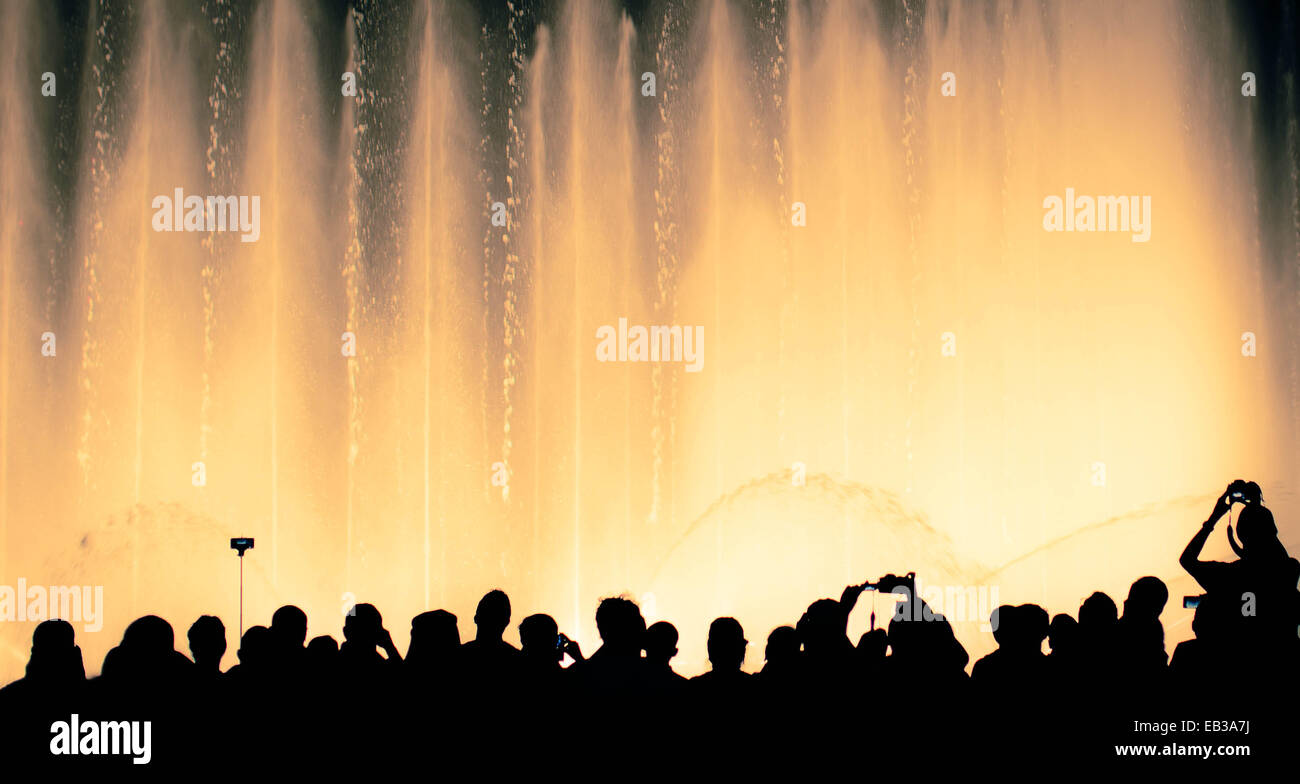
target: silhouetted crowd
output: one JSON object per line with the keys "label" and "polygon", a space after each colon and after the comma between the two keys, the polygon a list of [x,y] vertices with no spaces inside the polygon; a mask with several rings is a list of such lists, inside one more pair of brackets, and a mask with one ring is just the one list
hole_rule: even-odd
{"label": "silhouetted crowd", "polygon": [[[188,627],[188,657],[175,649],[172,625],[155,615],[136,619],[104,660],[100,677],[87,679],[72,625],[51,619],[36,626],[25,677],[0,690],[3,742],[16,754],[51,765],[126,764],[130,761],[49,756],[50,724],[76,713],[85,720],[153,720],[153,765],[212,772],[266,758],[336,773],[388,771],[379,760],[465,761],[488,770],[513,763],[569,768],[581,758],[596,765],[602,752],[624,764],[647,748],[783,761],[880,747],[1014,756],[1049,747],[1066,756],[1101,752],[1072,745],[1097,735],[1109,742],[1137,742],[1130,725],[1140,719],[1254,718],[1256,741],[1284,729],[1269,717],[1294,712],[1300,660],[1300,563],[1288,555],[1256,486],[1238,481],[1230,486],[1179,561],[1206,592],[1195,603],[1194,637],[1167,654],[1161,616],[1170,594],[1155,576],[1136,580],[1121,608],[1103,592],[1090,595],[1072,616],[1029,604],[997,607],[989,621],[998,648],[973,664],[947,621],[906,590],[886,628],[872,628],[854,644],[847,634],[848,617],[867,585],[848,586],[839,598],[814,600],[794,625],[777,627],[767,636],[761,671],[742,671],[748,640],[736,618],[718,617],[708,628],[709,672],[687,680],[673,670],[679,631],[666,620],[647,625],[636,603],[625,598],[604,598],[594,614],[601,645],[587,657],[548,614],[529,615],[518,623],[519,649],[503,639],[512,619],[509,597],[497,589],[483,596],[473,617],[474,637],[463,643],[458,617],[443,609],[414,616],[406,655],[396,648],[377,608],[360,603],[345,617],[342,645],[324,634],[307,640],[308,618],[294,605],[275,610],[270,624],[245,630],[232,668],[221,671],[228,633],[221,619],[205,614]],[[1198,560],[1205,541],[1234,501],[1243,504],[1235,535],[1227,533],[1239,560],[1225,563]]]}

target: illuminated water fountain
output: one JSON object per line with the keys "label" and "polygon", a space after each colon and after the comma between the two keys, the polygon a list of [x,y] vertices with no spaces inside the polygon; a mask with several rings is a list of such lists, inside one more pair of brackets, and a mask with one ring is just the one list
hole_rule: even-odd
{"label": "illuminated water fountain", "polygon": [[[699,670],[707,617],[735,611],[753,642],[802,604],[885,571],[915,571],[934,582],[998,585],[1002,599],[1072,610],[1092,586],[1120,592],[1140,572],[1176,577],[1175,558],[1216,488],[1238,475],[1259,479],[1294,544],[1296,275],[1293,225],[1260,233],[1260,210],[1295,197],[1294,178],[1268,198],[1252,129],[1257,109],[1239,93],[1246,56],[1225,10],[1163,2],[1119,4],[773,3],[755,17],[745,4],[668,2],[632,16],[614,4],[556,3],[533,13],[426,1],[380,14],[369,4],[328,14],[312,3],[211,1],[197,8],[155,1],[97,3],[71,19],[37,1],[6,9],[0,54],[18,86],[57,73],[56,97],[30,87],[0,95],[0,379],[0,507],[5,581],[105,585],[105,628],[82,639],[92,671],[131,617],[160,610],[182,631],[202,611],[236,617],[235,560],[224,538],[254,535],[247,615],[263,620],[284,601],[305,607],[315,633],[339,634],[340,611],[353,598],[378,604],[401,647],[412,614],[446,605],[469,637],[474,600],[492,586],[511,593],[516,617],[547,610],[589,650],[598,643],[591,617],[599,597],[628,592],[682,628],[683,670]],[[1150,197],[1148,242],[1124,232],[1045,232],[1044,198],[1076,193]],[[153,230],[154,197],[184,194],[259,196],[259,235]],[[620,323],[701,329],[702,363],[600,361],[597,331]],[[0,681],[19,672],[31,624],[4,624]],[[1258,356],[1243,357],[1243,332],[1258,337]],[[974,652],[989,641],[961,632]]]}

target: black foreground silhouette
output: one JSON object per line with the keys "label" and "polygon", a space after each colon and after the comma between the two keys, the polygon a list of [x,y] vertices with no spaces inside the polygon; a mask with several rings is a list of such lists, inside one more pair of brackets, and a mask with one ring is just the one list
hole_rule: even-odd
{"label": "black foreground silhouette", "polygon": [[[279,608],[268,625],[247,628],[236,652],[237,664],[222,672],[228,632],[220,618],[202,615],[187,630],[189,657],[176,650],[173,626],[155,615],[136,619],[104,659],[101,676],[88,680],[71,624],[51,619],[36,626],[26,676],[0,690],[0,744],[10,765],[33,764],[51,772],[108,769],[137,774],[130,755],[52,755],[51,724],[76,714],[84,721],[151,721],[150,773],[162,769],[206,778],[219,773],[294,770],[329,775],[389,776],[407,769],[433,775],[468,769],[493,778],[512,772],[528,775],[630,777],[642,769],[696,759],[729,770],[808,772],[821,767],[863,770],[871,759],[891,759],[920,771],[954,767],[1059,771],[1077,761],[1119,760],[1120,744],[1248,745],[1252,761],[1289,754],[1300,675],[1300,562],[1288,555],[1256,483],[1233,481],[1181,555],[1180,563],[1206,592],[1195,598],[1194,637],[1167,654],[1160,616],[1170,595],[1155,576],[1136,579],[1121,609],[1103,592],[1088,597],[1073,616],[1029,604],[997,607],[990,620],[998,648],[973,664],[946,620],[903,590],[901,611],[883,628],[873,628],[854,645],[846,634],[847,617],[865,588],[907,585],[906,577],[847,587],[839,599],[818,598],[794,624],[770,631],[760,672],[742,671],[748,641],[739,620],[719,617],[708,627],[709,672],[688,680],[672,670],[679,631],[668,621],[647,626],[637,605],[626,598],[604,598],[594,612],[601,645],[588,656],[544,613],[519,621],[520,650],[502,639],[512,620],[509,597],[490,590],[476,607],[473,638],[463,643],[456,615],[441,609],[413,617],[406,656],[396,649],[378,608],[360,603],[344,622],[342,645],[326,635],[307,640],[308,617],[294,605]],[[1234,502],[1242,505],[1236,532],[1226,531],[1238,559],[1225,564],[1198,560],[1205,542]],[[1137,722],[1175,722],[1177,732],[1135,729]]]}

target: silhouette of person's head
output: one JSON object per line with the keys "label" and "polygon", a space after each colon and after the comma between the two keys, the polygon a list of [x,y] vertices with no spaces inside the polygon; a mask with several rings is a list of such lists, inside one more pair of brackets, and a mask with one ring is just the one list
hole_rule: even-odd
{"label": "silhouette of person's head", "polygon": [[1023,604],[1016,607],[1017,612],[1019,629],[1017,634],[1018,642],[1028,654],[1042,654],[1042,643],[1048,638],[1050,623],[1048,613],[1040,606],[1033,604]]}
{"label": "silhouette of person's head", "polygon": [[1230,490],[1233,489],[1232,485],[1237,485],[1242,492],[1242,497],[1245,504],[1252,505],[1262,505],[1262,489],[1255,481],[1249,481],[1237,480],[1230,485]]}
{"label": "silhouette of person's head", "polygon": [[747,644],[741,625],[734,617],[720,617],[710,624],[707,645],[708,654],[713,670],[720,672],[739,671],[744,661]]}
{"label": "silhouette of person's head", "polygon": [[461,644],[456,616],[446,610],[440,609],[421,613],[413,618],[411,624],[410,643],[408,648],[407,661],[416,663],[440,661],[454,654]]}
{"label": "silhouette of person's head", "polygon": [[105,659],[103,673],[113,679],[126,679],[142,682],[146,681],[160,686],[177,674],[177,665],[188,661],[174,649],[174,633],[170,623],[157,616],[149,615],[137,619],[127,626],[122,641]]}
{"label": "silhouette of person's head", "polygon": [[1285,555],[1285,550],[1278,537],[1278,530],[1272,511],[1259,504],[1247,504],[1242,508],[1237,521],[1237,534],[1241,543],[1241,557],[1249,559]]}
{"label": "silhouette of person's head", "polygon": [[1153,620],[1158,619],[1168,599],[1168,589],[1164,582],[1155,576],[1145,576],[1140,578],[1132,584],[1127,598],[1124,602],[1123,617],[1127,619],[1136,619]]}
{"label": "silhouette of person's head", "polygon": [[891,651],[891,659],[908,668],[951,677],[964,676],[964,669],[969,660],[969,654],[956,638],[951,625],[942,614],[934,612],[922,598],[912,597],[909,601],[918,603],[919,607],[909,609],[905,608],[891,619],[888,628],[888,639]]}
{"label": "silhouette of person's head", "polygon": [[58,654],[69,650],[75,646],[75,631],[71,624],[65,620],[59,619],[52,619],[43,621],[37,625],[33,633],[32,651],[33,656]]}
{"label": "silhouette of person's head", "polygon": [[266,626],[256,625],[245,630],[237,655],[240,663],[247,672],[261,671],[269,662],[273,645],[270,631]]}
{"label": "silhouette of person's head", "polygon": [[990,614],[990,621],[995,639],[998,643],[1001,650],[1010,651],[1017,655],[1029,655],[1040,654],[1043,640],[1048,636],[1049,620],[1047,612],[1037,605],[1026,604],[1017,606],[1001,605]]}
{"label": "silhouette of person's head", "polygon": [[1053,654],[1070,655],[1077,653],[1079,633],[1078,624],[1074,618],[1063,612],[1053,617],[1049,626],[1048,637],[1049,645]]}
{"label": "silhouette of person's head", "polygon": [[678,647],[679,635],[675,626],[667,621],[659,621],[649,626],[644,636],[644,647],[647,661],[653,666],[661,668],[670,666],[670,660],[678,654]]}
{"label": "silhouette of person's head", "polygon": [[80,649],[75,643],[75,631],[69,622],[59,619],[42,621],[33,632],[31,654],[26,670],[26,678],[55,685],[68,685],[84,679],[84,665]]}
{"label": "silhouette of person's head", "polygon": [[134,620],[125,630],[122,645],[135,656],[153,658],[160,658],[174,651],[174,630],[168,622],[158,616],[148,615]]}
{"label": "silhouette of person's head", "polygon": [[630,600],[622,597],[613,597],[601,600],[596,613],[596,625],[604,647],[610,651],[639,658],[642,647],[642,636],[645,631],[645,623],[638,606]]}
{"label": "silhouette of person's head", "polygon": [[1114,659],[1118,655],[1116,647],[1120,642],[1118,614],[1115,602],[1103,592],[1094,592],[1081,604],[1078,614],[1079,640],[1089,667],[1101,674],[1118,664]]}
{"label": "silhouette of person's head", "polygon": [[1014,637],[1017,618],[1016,607],[1009,605],[1000,605],[991,612],[989,620],[993,636],[1000,648],[1007,646]]}
{"label": "silhouette of person's head", "polygon": [[315,637],[307,644],[306,649],[308,660],[313,663],[331,663],[338,651],[338,644],[332,636],[326,635],[320,635]]}
{"label": "silhouette of person's head", "polygon": [[856,647],[859,660],[866,664],[877,664],[885,660],[888,647],[888,636],[885,628],[876,628],[862,634]]}
{"label": "silhouette of person's head", "polygon": [[310,677],[320,679],[331,677],[338,662],[339,647],[337,641],[330,635],[320,635],[311,639],[306,647],[303,659]]}
{"label": "silhouette of person's head", "polygon": [[478,604],[474,618],[477,629],[476,639],[483,641],[499,641],[509,624],[511,613],[511,605],[508,597],[502,590],[494,589],[483,596]]}
{"label": "silhouette of person's head", "polygon": [[307,629],[307,617],[304,611],[294,605],[285,605],[276,610],[273,615],[270,628],[275,646],[282,652],[302,649],[306,639]]}
{"label": "silhouette of person's head", "polygon": [[799,632],[792,626],[780,626],[775,628],[770,632],[766,641],[764,653],[765,663],[775,669],[783,669],[790,668],[796,665],[800,650],[800,641]]}
{"label": "silhouette of person's head", "polygon": [[1194,634],[1197,639],[1204,639],[1211,626],[1210,618],[1211,612],[1207,607],[1209,603],[1203,600],[1195,608],[1191,626]]}
{"label": "silhouette of person's head", "polygon": [[526,617],[519,625],[519,630],[522,652],[531,662],[549,665],[558,664],[564,655],[557,645],[558,625],[551,616],[544,614],[534,614]]}
{"label": "silhouette of person's head", "polygon": [[345,642],[363,651],[372,651],[378,643],[383,626],[381,613],[371,604],[363,603],[355,605],[345,619],[343,631]]}
{"label": "silhouette of person's head", "polygon": [[840,603],[832,599],[824,598],[811,603],[800,620],[798,629],[805,650],[813,656],[819,656],[834,650],[838,644],[842,647],[850,645],[846,633],[847,618]]}
{"label": "silhouette of person's head", "polygon": [[1081,603],[1078,615],[1078,621],[1081,633],[1085,635],[1104,634],[1109,632],[1117,622],[1118,614],[1117,608],[1113,600],[1106,594],[1102,592],[1095,592]]}
{"label": "silhouette of person's head", "polygon": [[220,663],[227,649],[226,630],[221,620],[215,616],[202,615],[189,628],[187,635],[190,650],[194,661],[201,671],[209,674],[220,672]]}
{"label": "silhouette of person's head", "polygon": [[1241,617],[1241,604],[1234,592],[1210,591],[1201,596],[1192,620],[1192,628],[1196,638],[1216,647],[1232,645],[1238,642],[1239,629],[1238,624]]}

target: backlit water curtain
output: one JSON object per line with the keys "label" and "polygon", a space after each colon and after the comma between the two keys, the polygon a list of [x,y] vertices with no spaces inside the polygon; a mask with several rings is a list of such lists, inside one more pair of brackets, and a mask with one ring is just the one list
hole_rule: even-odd
{"label": "backlit water curtain", "polygon": [[[1217,3],[831,2],[499,3],[96,2],[76,11],[30,0],[5,4],[0,33],[0,522],[3,583],[103,586],[103,630],[79,633],[92,671],[132,617],[154,611],[183,629],[201,612],[236,618],[238,567],[228,537],[255,536],[247,561],[247,616],[262,623],[283,602],[306,608],[315,633],[337,634],[349,601],[377,603],[402,647],[412,614],[448,606],[470,637],[473,602],[492,586],[511,593],[516,618],[546,610],[587,647],[597,643],[592,616],[598,598],[625,592],[682,630],[680,671],[702,671],[707,621],[732,613],[753,641],[844,584],[915,570],[924,582],[1072,612],[1094,587],[1119,597],[1137,575],[1159,574],[1177,596],[1194,591],[1175,563],[1178,550],[1228,479],[1259,479],[1294,552],[1298,400],[1295,91],[1275,53],[1242,44],[1250,20]],[[0,681],[17,676],[25,659],[31,623],[0,623]],[[969,614],[957,630],[973,654],[992,646]],[[1174,600],[1165,617],[1171,643],[1191,633]]]}

